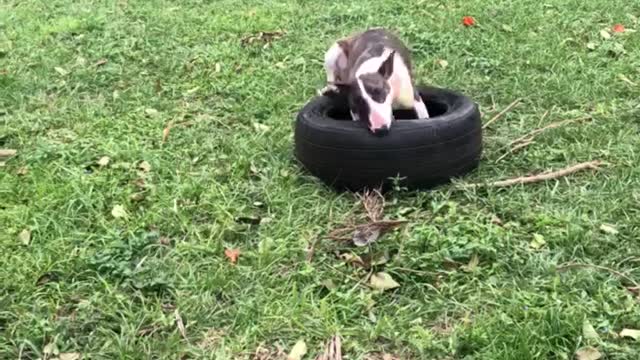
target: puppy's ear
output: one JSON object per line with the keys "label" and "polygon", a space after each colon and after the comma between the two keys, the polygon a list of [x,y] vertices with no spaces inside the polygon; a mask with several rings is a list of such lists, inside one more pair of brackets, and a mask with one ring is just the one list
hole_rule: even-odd
{"label": "puppy's ear", "polygon": [[397,52],[394,50],[390,52],[390,53],[385,61],[383,62],[378,70],[378,73],[386,79],[389,79],[393,71],[395,54]]}
{"label": "puppy's ear", "polygon": [[350,53],[351,47],[351,42],[347,39],[340,39],[336,41],[342,50],[346,58],[347,57],[348,58]]}

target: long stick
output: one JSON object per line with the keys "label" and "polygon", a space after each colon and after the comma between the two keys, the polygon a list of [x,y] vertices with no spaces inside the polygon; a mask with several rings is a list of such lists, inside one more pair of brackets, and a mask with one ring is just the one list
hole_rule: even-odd
{"label": "long stick", "polygon": [[506,108],[499,113],[486,123],[482,126],[483,129],[487,127],[492,123],[499,119],[501,117],[520,103],[521,99],[517,99],[513,102]]}
{"label": "long stick", "polygon": [[565,264],[557,267],[557,271],[563,271],[572,268],[592,268],[606,271],[619,277],[626,280],[637,288],[640,288],[640,284],[632,279],[626,275],[616,270],[609,268],[603,266],[590,264],[574,263]]}
{"label": "long stick", "polygon": [[572,122],[577,122],[589,119],[592,117],[587,116],[579,118],[566,120],[561,121],[552,123],[546,126],[532,131],[512,141],[510,145],[523,141],[528,140],[532,140],[536,136],[541,133],[547,130],[559,127]]}
{"label": "long stick", "polygon": [[545,181],[548,180],[563,177],[573,173],[587,169],[597,170],[602,163],[601,161],[597,160],[594,161],[586,162],[574,165],[560,170],[538,174],[536,175],[521,177],[498,181],[486,184],[479,183],[466,185],[462,187],[479,187],[483,186],[490,187],[504,187],[521,184],[526,184]]}

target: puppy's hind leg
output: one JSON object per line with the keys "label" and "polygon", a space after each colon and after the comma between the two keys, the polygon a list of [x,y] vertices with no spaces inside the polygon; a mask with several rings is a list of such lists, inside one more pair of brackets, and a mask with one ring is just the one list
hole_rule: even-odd
{"label": "puppy's hind leg", "polygon": [[414,109],[418,118],[421,119],[425,119],[429,118],[429,114],[425,104],[424,103],[417,89],[414,89]]}

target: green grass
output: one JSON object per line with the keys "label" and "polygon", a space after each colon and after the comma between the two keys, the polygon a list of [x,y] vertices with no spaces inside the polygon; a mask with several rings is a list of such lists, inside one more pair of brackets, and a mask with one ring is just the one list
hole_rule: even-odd
{"label": "green grass", "polygon": [[[3,0],[0,7],[0,147],[19,151],[0,172],[0,359],[39,358],[47,344],[55,343],[60,352],[80,352],[87,358],[246,358],[259,347],[289,349],[303,337],[313,358],[333,333],[343,336],[345,359],[361,359],[374,352],[387,352],[408,359],[571,359],[576,350],[590,343],[608,359],[639,359],[640,342],[613,336],[624,328],[640,329],[640,300],[625,288],[631,284],[610,272],[587,268],[555,271],[561,263],[576,262],[606,266],[640,282],[640,33],[630,32],[604,39],[599,32],[617,23],[639,31],[640,2],[632,1],[499,1],[493,0],[332,2],[308,1],[32,1]],[[335,193],[301,171],[292,159],[292,124],[297,110],[323,85],[322,55],[333,39],[368,26],[385,26],[397,31],[413,48],[419,82],[461,90],[478,102],[487,120],[519,97],[523,103],[486,130],[482,166],[461,181],[492,181],[600,158],[609,164],[599,172],[585,172],[550,182],[497,190],[458,191],[453,184],[424,192],[393,191],[386,196],[387,216],[409,219],[406,227],[379,240],[371,249],[354,248],[328,240],[325,235],[360,210],[353,195]],[[334,252],[360,253],[387,251],[394,256],[376,269],[391,274],[401,287],[380,294],[361,282],[369,272],[347,265]],[[592,119],[545,132],[525,149],[496,162],[510,141],[547,123],[586,116]],[[259,41],[243,47],[242,39],[261,31],[284,31],[266,47]],[[582,337],[585,319],[600,333],[600,343]],[[224,255],[224,248],[240,248],[239,264],[232,266]],[[473,15],[481,26],[467,29],[460,24],[463,15]],[[269,219],[258,226],[235,222],[241,216]],[[313,239],[319,239],[312,261],[306,262],[306,248]],[[476,255],[480,262],[473,272],[451,264],[466,264]],[[22,244],[17,235],[26,228],[33,232],[29,246]],[[536,233],[547,242],[537,251],[528,247]],[[175,310],[182,316],[187,339],[183,339],[175,322]],[[173,127],[165,144],[161,134],[169,122],[188,124]],[[113,218],[112,208],[122,205],[129,217]],[[612,224],[619,234],[601,232],[602,223]],[[152,168],[146,173],[136,167],[145,160]],[[107,167],[96,166],[102,156],[111,158]],[[491,222],[496,215],[504,226]]]}

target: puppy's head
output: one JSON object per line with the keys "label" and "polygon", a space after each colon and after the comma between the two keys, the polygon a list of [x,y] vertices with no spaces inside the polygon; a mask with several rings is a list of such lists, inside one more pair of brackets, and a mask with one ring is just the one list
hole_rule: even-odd
{"label": "puppy's head", "polygon": [[365,122],[372,133],[381,136],[388,134],[393,120],[392,105],[392,94],[389,79],[393,71],[393,67],[395,52],[392,51],[381,64],[378,69],[370,72],[363,72],[358,75],[349,83],[336,85],[341,93],[347,95],[351,112],[361,121]]}

